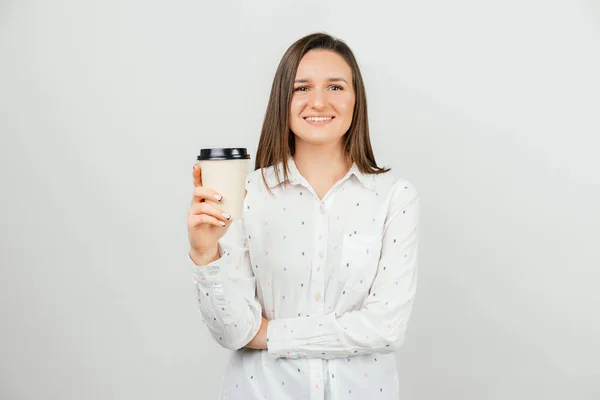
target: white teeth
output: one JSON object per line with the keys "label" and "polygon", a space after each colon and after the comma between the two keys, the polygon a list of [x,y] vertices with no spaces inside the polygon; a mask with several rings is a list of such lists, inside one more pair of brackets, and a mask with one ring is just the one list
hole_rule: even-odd
{"label": "white teeth", "polygon": [[304,118],[308,121],[315,121],[320,122],[333,119],[331,118],[333,117],[306,117],[308,118]]}

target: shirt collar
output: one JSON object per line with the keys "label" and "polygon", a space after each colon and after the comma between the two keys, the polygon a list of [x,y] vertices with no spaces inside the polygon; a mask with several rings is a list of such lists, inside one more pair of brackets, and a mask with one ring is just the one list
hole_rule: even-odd
{"label": "shirt collar", "polygon": [[355,163],[354,163],[351,168],[348,174],[352,174],[356,176],[363,185],[367,188],[371,190],[374,190],[374,179],[375,175],[373,174],[365,174],[360,171]]}
{"label": "shirt collar", "polygon": [[[270,189],[284,182],[283,166],[283,162],[280,162],[276,167],[272,166],[265,171],[265,178]],[[366,187],[371,190],[374,190],[374,174],[365,174],[360,171],[354,162],[351,168],[341,181],[344,181],[353,175]],[[290,157],[287,162],[288,170],[288,182],[293,185],[304,183],[308,187],[308,183],[306,180],[300,173],[292,157]],[[279,173],[278,179],[275,174],[276,168]]]}

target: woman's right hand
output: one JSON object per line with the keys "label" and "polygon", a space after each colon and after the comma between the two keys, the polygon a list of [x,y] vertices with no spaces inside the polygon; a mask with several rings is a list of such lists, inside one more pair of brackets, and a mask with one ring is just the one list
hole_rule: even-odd
{"label": "woman's right hand", "polygon": [[193,168],[193,178],[194,190],[191,205],[188,214],[188,234],[190,245],[189,255],[197,265],[205,265],[215,260],[219,257],[218,250],[218,240],[223,237],[230,225],[231,217],[216,206],[222,199],[221,195],[212,189],[208,188],[202,186],[201,168],[195,164]]}

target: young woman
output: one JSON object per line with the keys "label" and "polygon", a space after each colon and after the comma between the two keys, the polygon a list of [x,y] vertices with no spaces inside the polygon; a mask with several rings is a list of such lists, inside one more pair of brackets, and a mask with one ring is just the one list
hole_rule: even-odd
{"label": "young woman", "polygon": [[377,166],[370,143],[365,90],[360,70],[352,52],[345,43],[325,34],[312,34],[297,41],[285,53],[275,75],[256,157],[255,171],[248,176],[243,220],[230,222],[213,200],[221,195],[201,185],[201,171],[194,165],[194,195],[188,218],[191,266],[198,291],[199,308],[211,334],[219,344],[234,351],[222,382],[222,398],[250,400],[383,399],[398,399],[399,387],[394,350],[403,342],[416,291],[419,201],[414,185]]}

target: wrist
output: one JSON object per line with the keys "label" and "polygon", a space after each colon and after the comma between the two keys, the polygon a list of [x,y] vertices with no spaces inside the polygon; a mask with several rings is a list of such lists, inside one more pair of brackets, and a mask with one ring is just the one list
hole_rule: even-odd
{"label": "wrist", "polygon": [[205,266],[210,263],[220,258],[219,245],[215,245],[215,246],[205,250],[199,251],[193,248],[189,250],[188,254],[191,260],[198,266]]}
{"label": "wrist", "polygon": [[267,335],[267,331],[269,320],[263,317],[262,318],[261,325],[253,338],[245,347],[250,349],[261,350],[268,350]]}

